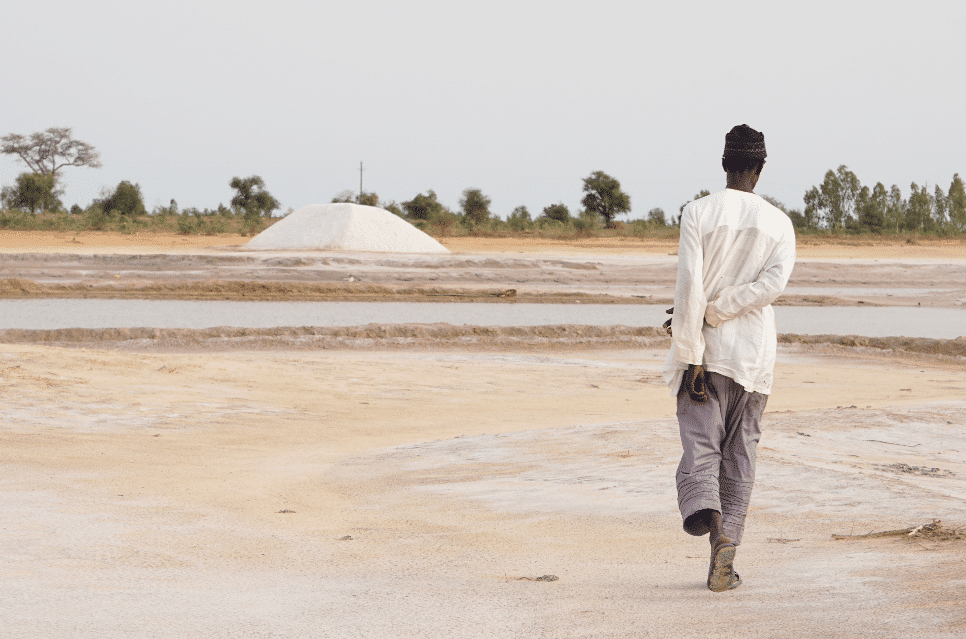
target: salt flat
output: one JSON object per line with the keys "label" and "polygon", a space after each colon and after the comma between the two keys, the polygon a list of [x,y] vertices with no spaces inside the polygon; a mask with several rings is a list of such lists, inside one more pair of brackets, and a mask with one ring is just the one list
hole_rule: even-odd
{"label": "salt flat", "polygon": [[[940,519],[952,526],[965,524],[966,379],[962,363],[783,347],[761,447],[759,476],[747,533],[736,563],[746,585],[723,596],[705,590],[706,542],[681,533],[672,486],[678,448],[673,402],[658,377],[663,351],[495,352],[442,351],[139,353],[16,345],[5,347],[0,365],[6,420],[0,435],[5,534],[0,545],[0,609],[8,636],[144,637],[191,636],[439,637],[534,636],[561,637],[698,636],[727,621],[734,636],[911,636],[926,629],[936,637],[962,636],[965,556],[963,543],[893,538],[835,541],[830,535],[897,529]],[[557,582],[529,581],[551,573]]]}
{"label": "salt flat", "polygon": [[[745,583],[735,591],[717,594],[706,590],[707,542],[681,532],[672,486],[679,448],[672,400],[657,374],[665,352],[658,346],[594,350],[592,341],[462,343],[425,340],[405,347],[342,349],[333,337],[322,348],[296,348],[284,340],[262,343],[257,351],[215,336],[170,348],[119,348],[115,340],[64,348],[23,342],[0,345],[0,390],[6,418],[0,431],[0,612],[6,637],[698,637],[727,631],[733,637],[959,637],[966,633],[966,542],[925,537],[856,535],[908,528],[940,519],[948,528],[966,527],[966,362],[960,357],[836,345],[782,345],[765,419],[755,496],[736,566]],[[872,288],[905,269],[894,264],[883,270],[856,265]],[[108,263],[91,281],[127,277]],[[555,277],[570,272],[593,278],[595,270],[556,268]],[[834,279],[835,267],[820,267],[819,279]],[[259,266],[252,277],[275,277]],[[566,261],[593,261],[574,253]]]}

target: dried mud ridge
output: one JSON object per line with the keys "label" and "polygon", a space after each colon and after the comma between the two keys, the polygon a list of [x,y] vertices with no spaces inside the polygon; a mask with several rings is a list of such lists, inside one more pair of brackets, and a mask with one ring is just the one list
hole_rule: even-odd
{"label": "dried mud ridge", "polygon": [[123,285],[75,283],[71,284],[49,284],[20,279],[0,279],[0,299],[81,298],[114,299],[265,301],[396,301],[419,302],[470,302],[595,303],[610,304],[673,303],[672,298],[659,298],[648,296],[626,297],[603,294],[521,292],[516,289],[498,289],[488,290],[436,287],[410,287],[364,284],[317,284],[284,282],[230,281],[190,282],[165,284]]}
{"label": "dried mud ridge", "polygon": [[[374,324],[352,327],[307,327],[174,329],[136,328],[33,330],[19,329],[0,330],[0,343],[119,349],[124,350],[192,350],[285,349],[308,350],[326,349],[345,350],[380,349],[469,349],[473,350],[667,348],[671,339],[658,327],[559,325],[514,327],[460,326],[440,324]],[[966,358],[966,337],[947,339],[780,334],[779,343],[869,349],[894,352]]]}
{"label": "dried mud ridge", "polygon": [[910,540],[925,539],[937,541],[966,541],[966,528],[957,528],[944,525],[941,520],[935,519],[930,523],[903,529],[865,533],[857,535],[853,534],[845,535],[833,534],[832,538],[838,540],[856,540],[886,537],[903,537]]}
{"label": "dried mud ridge", "polygon": [[[475,289],[444,287],[404,286],[352,283],[341,284],[264,281],[217,281],[137,284],[83,283],[61,284],[42,283],[18,278],[0,279],[0,299],[60,299],[67,298],[230,301],[363,301],[541,303],[656,304],[673,304],[673,298],[650,295],[623,296],[606,294],[551,292],[526,292],[514,288],[498,289]],[[784,295],[773,303],[778,306],[880,306],[875,302],[857,301],[822,295]]]}

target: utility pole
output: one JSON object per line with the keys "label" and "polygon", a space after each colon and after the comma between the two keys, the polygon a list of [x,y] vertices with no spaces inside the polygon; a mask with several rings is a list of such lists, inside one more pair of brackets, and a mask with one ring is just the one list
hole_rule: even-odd
{"label": "utility pole", "polygon": [[363,193],[363,163],[364,162],[360,161],[360,180],[359,195],[359,199],[361,200]]}

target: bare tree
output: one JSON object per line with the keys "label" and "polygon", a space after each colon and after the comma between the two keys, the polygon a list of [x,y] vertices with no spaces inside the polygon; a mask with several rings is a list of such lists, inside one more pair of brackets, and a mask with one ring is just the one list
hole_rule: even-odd
{"label": "bare tree", "polygon": [[57,171],[66,166],[88,166],[92,168],[101,168],[99,153],[89,144],[72,138],[72,129],[68,127],[50,127],[46,131],[33,133],[28,136],[12,133],[0,137],[0,153],[18,156],[30,169],[34,173],[57,178]]}

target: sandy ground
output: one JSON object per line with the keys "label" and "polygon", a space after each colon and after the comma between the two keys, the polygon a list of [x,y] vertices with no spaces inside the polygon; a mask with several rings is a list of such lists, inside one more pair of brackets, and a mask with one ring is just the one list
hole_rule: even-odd
{"label": "sandy ground", "polygon": [[[90,231],[65,233],[59,232],[0,230],[0,252],[69,253],[94,253],[105,252],[125,254],[196,253],[212,249],[242,246],[251,238],[226,234],[210,236],[152,233],[130,234]],[[647,254],[664,255],[677,251],[677,240],[627,237],[617,238],[591,238],[576,240],[553,240],[541,238],[498,238],[454,237],[438,239],[452,252],[477,254],[570,255]],[[798,243],[798,257],[809,259],[927,259],[966,261],[966,238],[943,239],[921,238],[908,240],[902,239],[841,236],[834,238],[801,237]]]}
{"label": "sandy ground", "polygon": [[[295,349],[283,340],[267,348],[215,348],[205,340],[175,348],[121,349],[113,341],[80,349],[11,342],[0,346],[0,389],[6,417],[0,436],[2,511],[0,610],[4,637],[635,637],[962,637],[966,631],[966,541],[917,536],[859,537],[865,533],[908,528],[940,519],[950,529],[966,529],[966,359],[833,345],[783,344],[766,418],[748,530],[735,562],[745,585],[725,594],[706,591],[707,542],[681,533],[672,481],[679,451],[673,401],[658,377],[664,346],[593,350],[592,345],[445,347],[429,339],[408,349]],[[911,254],[865,271],[867,287],[888,287],[899,272],[923,289],[936,269],[958,264],[954,258]],[[553,252],[498,257],[498,251],[465,252],[465,261],[545,260],[548,254],[574,264],[618,264],[629,257],[554,248]],[[225,257],[225,250],[158,245],[158,254]],[[90,281],[136,278],[110,261]],[[276,277],[260,257],[239,280]],[[511,261],[487,286],[499,286],[526,269]],[[35,264],[44,250],[24,245],[8,254]],[[403,272],[360,257],[360,273]],[[152,254],[129,245],[112,249],[115,256]],[[559,267],[554,276],[582,275],[591,269]],[[42,279],[38,269],[18,273],[30,285]],[[186,277],[165,261],[167,283]],[[876,258],[864,255],[847,263],[849,272]],[[318,275],[343,267],[312,262]],[[414,275],[413,286],[436,286]],[[14,262],[0,262],[4,279]]]}

